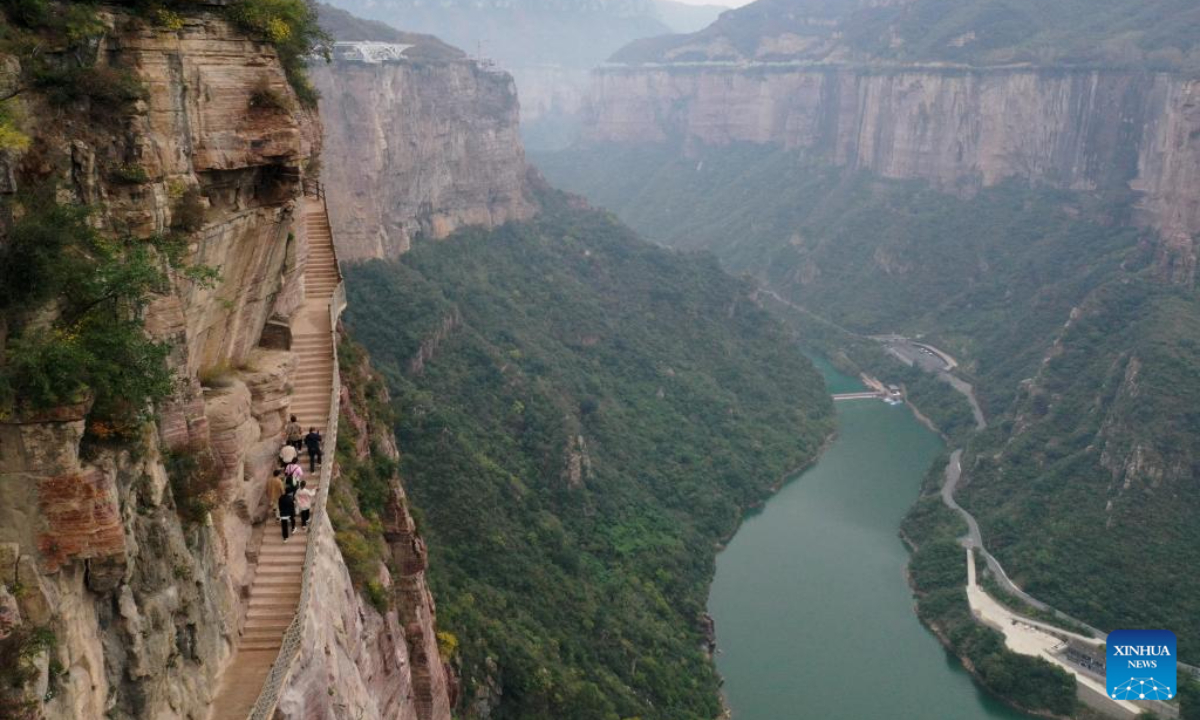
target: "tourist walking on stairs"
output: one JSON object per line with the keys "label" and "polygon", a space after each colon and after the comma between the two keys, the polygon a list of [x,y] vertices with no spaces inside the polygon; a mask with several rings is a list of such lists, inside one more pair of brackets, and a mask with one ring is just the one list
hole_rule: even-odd
{"label": "tourist walking on stairs", "polygon": [[278,500],[285,492],[285,488],[280,470],[276,469],[273,473],[272,477],[268,480],[266,488],[266,496],[268,501],[269,507],[275,510],[278,519]]}
{"label": "tourist walking on stairs", "polygon": [[299,483],[303,478],[304,472],[298,460],[294,460],[286,466],[284,470],[285,486],[286,492],[293,495],[296,491]]}
{"label": "tourist walking on stairs", "polygon": [[302,480],[299,485],[299,489],[295,496],[295,503],[300,515],[301,524],[301,528],[307,531],[311,512],[311,508],[316,492],[306,487],[306,482]]}
{"label": "tourist walking on stairs", "polygon": [[280,451],[279,455],[281,466],[285,466],[296,459],[298,452],[296,448],[289,444],[284,444]]}
{"label": "tourist walking on stairs", "polygon": [[288,446],[289,445],[294,448],[297,452],[302,449],[303,439],[304,435],[302,425],[298,422],[297,415],[290,415],[290,421],[285,427]]}
{"label": "tourist walking on stairs", "polygon": [[290,533],[294,530],[295,522],[295,504],[293,496],[288,493],[283,493],[278,500],[278,507],[283,541],[287,543]]}
{"label": "tourist walking on stairs", "polygon": [[310,465],[310,473],[315,472],[315,467],[323,462],[322,436],[314,427],[310,427],[309,433],[305,436],[304,441],[308,454]]}

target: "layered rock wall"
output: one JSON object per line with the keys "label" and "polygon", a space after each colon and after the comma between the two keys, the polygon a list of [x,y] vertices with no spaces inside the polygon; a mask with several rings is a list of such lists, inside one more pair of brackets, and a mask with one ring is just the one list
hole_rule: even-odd
{"label": "layered rock wall", "polygon": [[776,143],[843,167],[868,170],[893,179],[924,179],[945,190],[962,194],[1015,177],[1081,191],[1129,189],[1142,193],[1140,205],[1147,223],[1164,235],[1162,262],[1178,281],[1190,283],[1194,277],[1200,213],[1200,83],[1164,74],[1022,69],[971,70],[927,68],[755,68],[633,67],[597,71],[586,115],[584,138],[595,143],[679,142],[685,144]]}
{"label": "layered rock wall", "polygon": [[[272,46],[247,37],[215,12],[193,9],[175,30],[158,27],[120,10],[101,9],[104,27],[94,61],[130,73],[144,97],[126,107],[100,107],[87,99],[64,107],[31,90],[20,95],[30,148],[2,158],[6,195],[46,182],[57,184],[59,202],[87,204],[102,235],[141,238],[183,230],[190,261],[216,270],[211,285],[175,273],[169,291],[153,299],[143,318],[148,333],[169,345],[178,392],[158,410],[159,425],[108,439],[91,427],[86,404],[33,416],[5,417],[0,425],[1,550],[10,559],[0,580],[17,598],[14,619],[54,634],[39,679],[40,712],[47,718],[118,717],[203,718],[241,625],[241,595],[252,571],[247,559],[254,519],[263,517],[262,490],[278,446],[294,359],[290,352],[258,349],[264,326],[272,317],[284,324],[303,298],[304,225],[296,218],[304,167],[321,135],[310,112],[254,109],[250,98],[266,89],[298,106]],[[188,491],[204,497],[212,511],[187,519]],[[203,481],[189,490],[173,486],[190,462]]]}
{"label": "layered rock wall", "polygon": [[322,176],[329,197],[330,217],[341,260],[395,257],[407,250],[417,235],[441,239],[463,225],[493,226],[530,217],[535,209],[526,188],[524,153],[519,134],[519,108],[512,78],[469,61],[361,63],[339,61],[313,68],[314,81],[322,95],[325,153]]}

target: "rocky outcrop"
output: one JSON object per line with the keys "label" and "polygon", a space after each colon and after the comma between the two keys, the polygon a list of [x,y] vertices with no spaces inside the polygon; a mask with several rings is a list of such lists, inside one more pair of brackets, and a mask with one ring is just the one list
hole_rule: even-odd
{"label": "rocky outcrop", "polygon": [[524,153],[518,130],[519,108],[511,76],[465,61],[368,63],[341,61],[313,68],[314,81],[322,95],[326,162],[322,172],[338,254],[342,260],[395,257],[408,250],[414,237],[442,238],[464,225],[493,226],[530,217],[535,209],[526,188]]}
{"label": "rocky outcrop", "polygon": [[602,143],[675,142],[685,144],[776,143],[815,159],[896,179],[923,179],[946,191],[964,194],[1014,177],[1072,190],[1132,190],[1141,194],[1139,207],[1146,223],[1162,234],[1159,264],[1177,283],[1193,283],[1196,263],[1196,238],[1200,231],[1200,83],[1165,74],[1024,69],[830,68],[638,67],[605,69],[596,73],[584,131],[587,141]]}

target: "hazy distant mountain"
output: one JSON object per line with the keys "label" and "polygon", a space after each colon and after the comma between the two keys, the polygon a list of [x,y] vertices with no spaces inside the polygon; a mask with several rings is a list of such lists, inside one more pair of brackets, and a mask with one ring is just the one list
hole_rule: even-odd
{"label": "hazy distant mountain", "polygon": [[589,68],[603,61],[616,50],[632,40],[669,33],[671,29],[660,20],[653,0],[336,0],[334,4],[357,15],[385,22],[405,30],[432,34],[472,54],[490,58],[507,69],[538,65]]}
{"label": "hazy distant mountain", "polygon": [[730,8],[719,5],[692,5],[672,0],[655,0],[658,16],[671,31],[677,33],[690,33],[704,29],[717,19],[720,14]]}
{"label": "hazy distant mountain", "polygon": [[714,24],[694,34],[638,40],[615,55],[614,61],[631,63],[715,61],[848,60],[928,61],[976,64],[1049,63],[1103,66],[1145,64],[1161,69],[1200,68],[1200,4],[1193,0],[977,0],[761,0],[723,14]]}
{"label": "hazy distant mountain", "polygon": [[416,46],[406,52],[409,57],[423,57],[433,59],[453,59],[465,57],[465,53],[430,35],[401,31],[382,22],[359,18],[344,10],[325,4],[318,4],[319,24],[338,41],[369,41],[395,43]]}

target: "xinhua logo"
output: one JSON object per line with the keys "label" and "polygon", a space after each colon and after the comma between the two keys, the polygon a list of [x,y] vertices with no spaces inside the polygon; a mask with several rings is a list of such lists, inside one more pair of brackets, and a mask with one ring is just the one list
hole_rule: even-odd
{"label": "xinhua logo", "polygon": [[1106,677],[1109,695],[1116,700],[1168,700],[1174,697],[1177,689],[1176,638],[1174,632],[1163,630],[1117,630],[1107,636]]}

